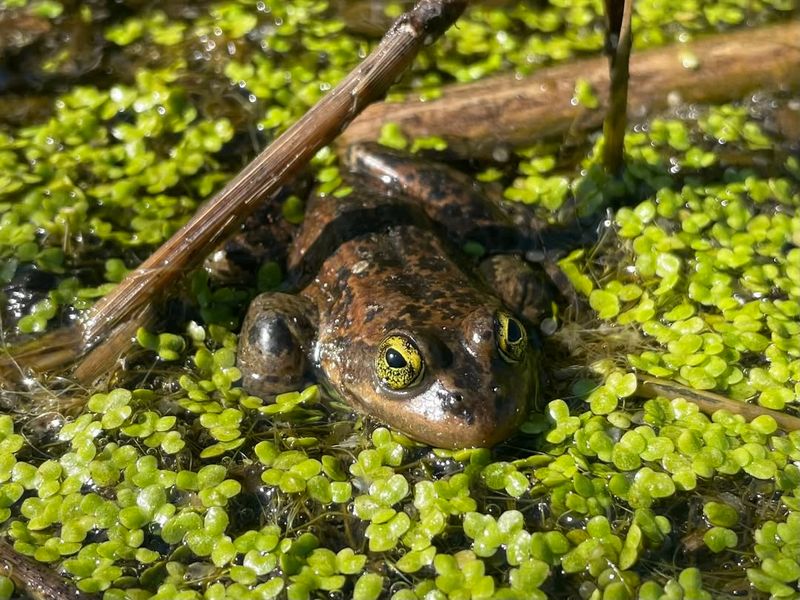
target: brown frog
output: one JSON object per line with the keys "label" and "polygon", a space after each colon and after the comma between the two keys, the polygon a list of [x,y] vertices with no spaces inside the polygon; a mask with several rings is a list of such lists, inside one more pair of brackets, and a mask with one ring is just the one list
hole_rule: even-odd
{"label": "brown frog", "polygon": [[[295,293],[264,293],[251,303],[240,337],[238,359],[245,387],[254,394],[271,395],[298,388],[308,376],[315,376],[332,395],[420,441],[440,447],[489,447],[507,438],[525,418],[537,392],[539,368],[538,345],[532,323],[542,302],[548,298],[547,281],[516,255],[536,242],[496,203],[491,203],[469,177],[448,167],[362,145],[351,150],[348,163],[355,174],[354,192],[342,199],[314,197],[307,208],[305,221],[292,245],[288,261],[289,281]],[[477,275],[474,263],[462,250],[466,242],[478,242],[491,252],[511,252],[516,254],[496,254],[482,264]],[[381,189],[365,182],[364,174],[379,181]]]}

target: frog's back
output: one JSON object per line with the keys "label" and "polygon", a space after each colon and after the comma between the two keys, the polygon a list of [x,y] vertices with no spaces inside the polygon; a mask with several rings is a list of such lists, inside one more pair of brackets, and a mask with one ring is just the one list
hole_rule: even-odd
{"label": "frog's back", "polygon": [[346,161],[351,171],[352,192],[343,198],[314,196],[308,205],[305,220],[295,240],[288,261],[290,271],[300,269],[307,275],[332,253],[334,248],[345,241],[370,232],[378,232],[394,225],[415,225],[428,230],[458,247],[469,241],[482,243],[494,251],[513,249],[519,245],[519,235],[509,216],[496,204],[487,198],[482,189],[466,175],[436,162],[426,162],[384,149],[377,151],[372,144],[351,147]]}
{"label": "frog's back", "polygon": [[[378,335],[384,330],[422,323],[439,328],[435,315],[447,313],[450,320],[480,304],[489,292],[480,279],[471,274],[457,248],[448,238],[444,227],[429,218],[417,203],[398,196],[382,196],[362,190],[338,200],[316,196],[309,204],[306,220],[292,248],[289,268],[302,288],[301,294],[313,299],[319,308],[321,329],[325,322],[337,323],[343,334],[359,328]],[[393,314],[390,319],[375,318],[384,311]]]}

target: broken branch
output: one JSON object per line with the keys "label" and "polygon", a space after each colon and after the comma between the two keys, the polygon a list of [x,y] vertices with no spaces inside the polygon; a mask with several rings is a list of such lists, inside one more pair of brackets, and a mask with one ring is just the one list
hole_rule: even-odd
{"label": "broken branch", "polygon": [[[597,129],[609,107],[607,58],[599,57],[541,69],[530,76],[520,79],[512,75],[488,78],[474,83],[456,85],[446,88],[441,98],[431,101],[382,102],[370,106],[338,139],[342,146],[379,139],[381,127],[388,122],[396,123],[408,137],[436,135],[448,141],[450,149],[462,155],[491,157],[495,149],[530,145],[538,139],[564,136],[569,131]],[[710,36],[697,41],[635,53],[631,56],[628,102],[628,115],[637,119],[666,107],[673,96],[685,102],[718,103],[741,98],[750,91],[761,88],[800,87],[800,22],[795,22]],[[595,110],[572,103],[577,80],[588,81],[599,102]]]}
{"label": "broken branch", "polygon": [[749,421],[763,415],[771,416],[775,420],[779,427],[786,431],[800,430],[800,418],[782,412],[769,409],[756,405],[731,399],[716,393],[704,390],[696,390],[671,381],[645,376],[638,376],[637,394],[646,398],[665,397],[669,399],[682,398],[697,405],[701,411],[710,416],[718,410],[726,410],[733,414],[741,415]]}

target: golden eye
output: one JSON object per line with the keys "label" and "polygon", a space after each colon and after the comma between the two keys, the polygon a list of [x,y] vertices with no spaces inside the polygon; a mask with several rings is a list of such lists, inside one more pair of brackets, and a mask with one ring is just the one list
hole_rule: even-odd
{"label": "golden eye", "polygon": [[525,355],[528,343],[527,334],[523,324],[517,319],[506,312],[498,311],[495,318],[495,332],[498,349],[501,356],[506,362],[515,363],[522,361]]}
{"label": "golden eye", "polygon": [[375,363],[376,371],[382,382],[392,390],[400,390],[411,386],[420,381],[424,372],[424,364],[422,356],[415,343],[405,335],[390,335],[383,340],[379,347]]}

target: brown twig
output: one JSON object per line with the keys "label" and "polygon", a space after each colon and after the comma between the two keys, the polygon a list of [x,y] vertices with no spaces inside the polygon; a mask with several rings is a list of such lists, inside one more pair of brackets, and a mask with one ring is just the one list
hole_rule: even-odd
{"label": "brown twig", "polygon": [[[349,126],[337,142],[344,147],[378,138],[382,126],[388,122],[397,123],[408,137],[435,135],[448,140],[450,150],[466,156],[491,157],[497,148],[526,146],[538,139],[560,137],[569,131],[598,129],[609,106],[607,61],[604,56],[542,69],[521,80],[512,75],[492,77],[477,82],[446,87],[440,99],[430,101],[382,102],[371,106]],[[628,103],[628,115],[637,119],[666,107],[670,98],[679,98],[684,102],[717,103],[740,98],[750,91],[761,88],[800,87],[800,20],[778,25],[709,36],[697,41],[634,53],[631,58]],[[597,95],[598,107],[593,110],[571,103],[578,79],[586,80]]]}
{"label": "brown twig", "polygon": [[81,592],[67,580],[61,577],[49,566],[19,553],[6,541],[0,539],[0,573],[12,579],[17,589],[17,593],[29,598],[53,600],[89,600],[98,597],[93,594],[88,594]]}
{"label": "brown twig", "polygon": [[732,413],[745,417],[748,421],[763,415],[771,416],[782,429],[786,431],[800,430],[800,418],[756,405],[734,400],[715,393],[703,390],[695,390],[686,386],[671,381],[645,376],[639,376],[637,394],[647,398],[661,396],[669,399],[682,398],[698,405],[702,412],[711,415],[718,410],[724,409]]}
{"label": "brown twig", "polygon": [[[330,143],[365,106],[383,96],[391,85],[411,63],[419,50],[442,34],[464,10],[468,0],[420,0],[415,7],[397,20],[374,51],[335,88],[259,155],[184,226],[90,310],[87,317],[73,329],[56,331],[38,340],[0,364],[0,374],[11,377],[26,369],[37,371],[53,369],[72,363],[90,349],[111,336],[129,335],[146,307],[157,301],[168,288],[203,259],[207,252],[233,231],[260,201],[274,193],[306,164],[319,149]],[[114,363],[118,355],[101,351],[90,367],[77,372],[93,375]]]}
{"label": "brown twig", "polygon": [[624,133],[627,122],[627,106],[629,75],[629,63],[632,43],[631,26],[632,0],[605,0],[607,32],[606,34],[610,81],[609,104],[603,127],[604,139],[603,163],[607,173],[615,175],[619,172],[623,164]]}

